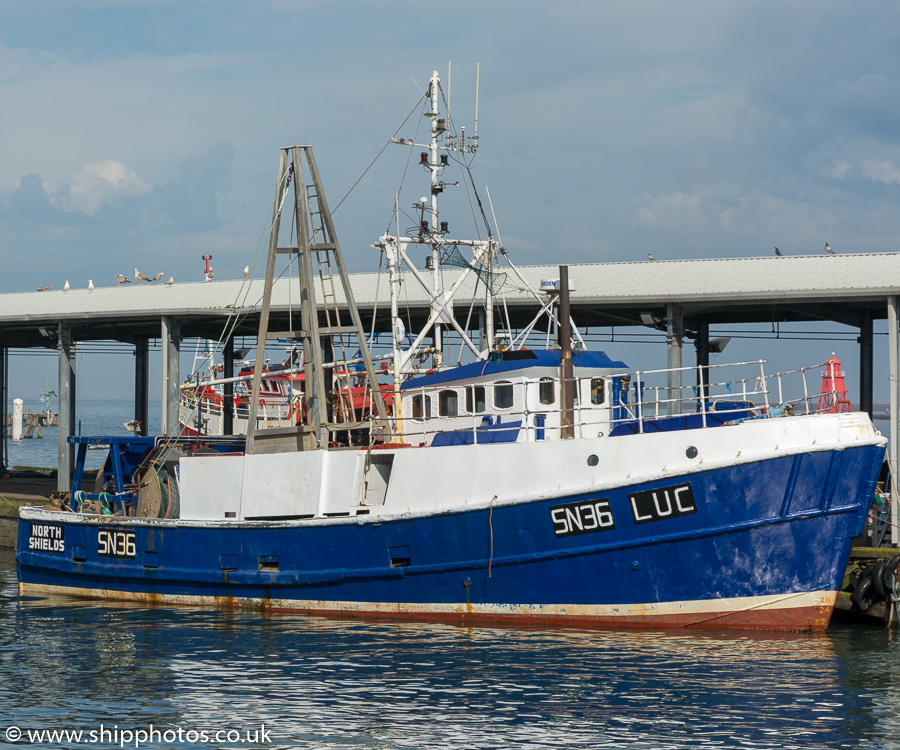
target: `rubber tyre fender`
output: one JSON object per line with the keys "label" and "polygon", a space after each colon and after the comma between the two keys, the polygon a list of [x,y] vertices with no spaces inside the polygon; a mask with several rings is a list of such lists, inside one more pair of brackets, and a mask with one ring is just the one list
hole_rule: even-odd
{"label": "rubber tyre fender", "polygon": [[885,599],[887,594],[884,584],[884,577],[885,571],[891,563],[891,559],[884,559],[869,569],[873,585],[873,593],[876,601],[880,601]]}
{"label": "rubber tyre fender", "polygon": [[860,578],[859,582],[851,596],[851,601],[855,608],[862,612],[866,612],[875,602],[872,593],[873,582],[871,576],[865,576]]}
{"label": "rubber tyre fender", "polygon": [[889,599],[893,592],[894,573],[900,563],[900,555],[896,555],[886,561],[883,568],[881,578],[882,587],[885,593],[885,599]]}

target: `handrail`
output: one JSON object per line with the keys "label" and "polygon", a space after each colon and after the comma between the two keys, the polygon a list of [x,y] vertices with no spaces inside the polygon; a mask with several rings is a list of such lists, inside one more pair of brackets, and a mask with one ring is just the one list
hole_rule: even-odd
{"label": "handrail", "polygon": [[[837,402],[833,377],[830,397],[817,404],[812,402],[823,394],[811,395],[806,374],[823,368],[823,363],[766,376],[765,359],[744,362],[613,373],[602,376],[606,385],[603,404],[590,403],[591,381],[600,376],[582,375],[571,379],[577,396],[574,412],[575,432],[579,436],[603,434],[607,435],[621,425],[630,425],[629,430],[645,434],[650,422],[694,416],[693,427],[706,428],[731,420],[771,418],[789,413],[813,413],[827,410]],[[554,403],[537,405],[541,388],[539,381],[509,375],[503,378],[513,388],[515,409],[488,408],[496,381],[473,384],[485,388],[488,402],[480,412],[467,411],[466,386],[413,386],[403,390],[402,398],[422,397],[423,414],[417,418],[411,417],[411,410],[403,410],[408,416],[391,422],[393,428],[384,431],[383,440],[387,442],[431,442],[436,432],[455,431],[472,432],[474,441],[479,442],[483,417],[490,416],[511,422],[518,421],[523,440],[536,440],[540,429],[543,439],[559,437],[562,410],[559,400],[559,377],[554,379]],[[289,419],[297,399],[273,402],[260,398],[258,417],[264,421]],[[204,414],[220,416],[223,402],[210,400],[195,393],[182,392],[182,404],[196,416],[198,401]],[[447,388],[457,390],[456,414],[442,416],[439,392]],[[694,371],[697,382],[672,388],[666,381],[670,372],[689,373]],[[234,403],[234,415],[243,420],[249,416],[245,397],[242,404]],[[801,394],[794,400],[788,396],[792,391]],[[428,417],[425,413],[425,398],[429,399]],[[536,414],[544,415],[539,427]]]}
{"label": "handrail", "polygon": [[[766,376],[764,359],[744,362],[616,373],[604,376],[607,385],[618,378],[627,378],[633,387],[620,391],[620,401],[612,402],[612,389],[608,387],[604,403],[597,406],[586,401],[584,388],[592,379],[589,375],[571,378],[579,398],[575,408],[575,433],[584,436],[589,428],[607,425],[606,435],[620,424],[632,424],[635,432],[644,433],[650,421],[698,415],[701,429],[711,427],[711,416],[715,414],[715,424],[720,424],[732,415],[733,420],[772,418],[792,413],[816,413],[811,401],[821,395],[810,396],[806,374],[822,367],[822,363]],[[535,381],[517,380],[512,376],[507,378],[514,389],[519,404],[526,404],[525,408],[507,409],[485,408],[482,412],[470,413],[463,408],[465,395],[456,416],[440,416],[439,388],[423,386],[405,389],[402,396],[422,396],[430,397],[432,414],[416,418],[406,417],[395,423],[393,438],[428,441],[437,431],[473,431],[477,442],[478,429],[485,415],[519,422],[526,439],[534,439],[539,429],[547,436],[560,436],[562,407],[558,404],[541,405],[539,413],[546,416],[539,428],[533,418],[536,412],[530,409],[528,395],[534,393]],[[696,371],[697,383],[672,389],[663,378],[673,371],[682,373]],[[786,395],[790,390],[788,379],[799,379],[800,396],[795,400],[787,400]],[[736,373],[741,367],[759,370],[730,379],[723,376],[729,371]],[[496,383],[482,383],[487,390]],[[790,409],[774,408],[786,404]]]}

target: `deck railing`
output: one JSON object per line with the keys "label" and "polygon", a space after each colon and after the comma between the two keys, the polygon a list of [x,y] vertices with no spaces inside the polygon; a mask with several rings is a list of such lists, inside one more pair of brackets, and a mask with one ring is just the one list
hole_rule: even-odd
{"label": "deck railing", "polygon": [[[609,386],[602,404],[585,403],[591,378],[577,377],[572,382],[580,399],[576,398],[573,419],[576,437],[592,437],[629,432],[641,433],[664,429],[704,428],[747,419],[762,419],[814,413],[821,393],[810,389],[808,374],[817,375],[823,364],[767,375],[765,371],[766,359],[727,364],[639,371],[615,374],[604,379]],[[438,432],[473,432],[475,441],[488,442],[485,416],[496,420],[489,429],[514,429],[515,422],[526,434],[525,440],[560,438],[562,409],[558,398],[560,378],[556,378],[556,403],[515,409],[487,408],[473,415],[462,411],[455,415],[429,414],[416,419],[406,414],[395,425],[392,440],[428,442]],[[512,382],[516,404],[535,404],[540,383],[536,381]],[[430,395],[432,409],[439,409],[439,401],[433,389],[404,389],[404,396]],[[688,378],[696,382],[675,384]],[[495,384],[484,384],[489,391]]]}
{"label": "deck railing", "polygon": [[[573,421],[576,437],[592,437],[629,432],[641,433],[663,429],[704,428],[738,420],[769,418],[814,413],[823,393],[810,386],[808,375],[822,369],[828,363],[767,375],[765,371],[766,359],[745,362],[617,373],[603,378],[605,388],[602,403],[591,403],[591,383],[599,379],[581,376],[571,380],[576,394]],[[429,442],[437,432],[472,432],[475,442],[491,441],[490,431],[524,430],[526,440],[561,438],[560,378],[553,378],[553,403],[541,403],[541,390],[547,380],[505,381],[513,388],[515,408],[500,409],[491,403],[496,383],[480,383],[486,393],[484,408],[474,413],[465,412],[465,390],[459,386],[456,414],[439,414],[440,400],[434,388],[403,389],[403,397],[427,395],[432,412],[415,418],[408,414],[392,421],[392,428],[382,433],[384,442]],[[261,421],[290,419],[290,402],[261,402],[257,413]],[[220,417],[223,402],[202,398],[201,413]],[[185,392],[181,398],[185,408],[197,419],[198,400],[196,392]],[[250,412],[246,397],[234,405],[234,417],[246,420]],[[837,404],[837,394],[833,392],[820,403]]]}
{"label": "deck railing", "polygon": [[[223,401],[216,399],[211,399],[206,397],[200,398],[193,392],[183,391],[181,398],[181,403],[185,411],[185,416],[189,416],[191,421],[196,421],[199,415],[202,419],[203,415],[219,417],[223,414]],[[265,401],[261,399],[257,415],[258,420],[263,421],[289,419],[291,412],[291,403],[287,400]],[[249,402],[244,398],[234,402],[232,413],[235,418],[245,420],[249,419]]]}

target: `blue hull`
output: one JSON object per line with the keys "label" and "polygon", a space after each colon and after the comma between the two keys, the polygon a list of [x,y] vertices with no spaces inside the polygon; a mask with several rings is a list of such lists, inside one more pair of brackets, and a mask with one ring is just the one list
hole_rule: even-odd
{"label": "blue hull", "polygon": [[861,533],[885,449],[870,446],[785,457],[616,489],[597,494],[393,520],[360,517],[310,522],[262,523],[186,522],[86,517],[35,512],[20,518],[17,555],[21,592],[68,591],[81,595],[223,605],[259,605],[344,616],[356,614],[421,618],[556,621],[632,625],[824,629],[843,576],[852,537]]}

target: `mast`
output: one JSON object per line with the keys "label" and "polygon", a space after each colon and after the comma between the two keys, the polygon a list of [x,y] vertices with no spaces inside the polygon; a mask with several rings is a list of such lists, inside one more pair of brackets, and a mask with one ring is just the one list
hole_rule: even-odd
{"label": "mast", "polygon": [[[246,453],[270,453],[329,448],[345,433],[349,438],[351,431],[374,427],[374,421],[359,419],[345,408],[329,407],[330,395],[340,402],[346,392],[352,413],[352,395],[349,381],[342,383],[338,373],[350,374],[345,359],[337,356],[343,349],[344,337],[355,335],[368,382],[371,413],[386,428],[387,413],[352,290],[311,146],[282,147],[275,199],[257,345],[257,365],[254,372],[247,436]],[[301,339],[304,353],[304,396],[305,416],[301,425],[283,428],[258,429],[257,417],[266,340],[273,339]],[[296,256],[299,273],[301,330],[271,331],[269,325],[276,261],[279,255]],[[297,246],[279,247],[279,233],[282,211],[289,193],[293,182],[294,218],[297,235]],[[316,280],[320,289],[326,325],[320,325],[316,295]],[[334,383],[331,390],[326,389],[325,368],[331,365]],[[342,311],[337,304],[340,294],[344,297],[346,310]],[[326,364],[326,351],[335,361]],[[341,320],[349,313],[350,321]]]}
{"label": "mast", "polygon": [[[444,130],[439,128],[438,107],[439,75],[437,71],[433,71],[429,89],[431,97],[431,109],[427,115],[431,120],[431,137],[428,147],[428,163],[431,174],[430,198],[431,230],[433,236],[439,232],[438,218],[438,194],[443,189],[439,185],[438,178],[439,174],[438,153],[438,137]],[[440,274],[440,249],[438,244],[433,242],[431,248],[432,286],[436,296],[432,301],[431,309],[434,314],[436,305],[441,303],[443,299],[439,298],[441,281]],[[435,368],[443,367],[442,327],[440,322],[436,322],[434,326],[434,349],[433,362]]]}
{"label": "mast", "polygon": [[[427,143],[416,143],[411,139],[391,137],[390,142],[421,149],[419,156],[419,165],[428,170],[430,194],[412,204],[420,216],[420,222],[414,237],[398,235],[385,234],[373,246],[388,253],[388,264],[393,258],[395,275],[404,265],[430,297],[429,320],[408,349],[402,352],[395,346],[394,364],[400,378],[423,370],[413,364],[415,358],[429,353],[432,359],[431,368],[444,368],[443,347],[445,329],[454,328],[464,344],[478,358],[489,355],[493,339],[492,269],[497,245],[491,236],[486,240],[464,240],[449,236],[449,223],[440,219],[439,198],[446,187],[460,185],[443,181],[441,177],[449,162],[450,152],[472,156],[477,148],[477,135],[466,141],[464,128],[458,137],[453,131],[448,114],[442,115],[440,111],[440,78],[437,71],[433,71],[427,93],[427,111],[423,115],[430,119],[430,137]],[[465,278],[473,272],[480,276],[487,288],[486,315],[490,339],[484,351],[479,350],[453,317],[452,300]],[[430,251],[426,256],[424,273],[417,268],[406,253],[410,245],[426,245]],[[442,288],[442,264],[464,269],[448,291]],[[397,325],[396,300],[392,298],[392,331]],[[399,277],[391,285],[392,296],[399,291]],[[423,346],[426,337],[431,332],[433,347]],[[460,248],[471,248],[471,257],[465,258]]]}
{"label": "mast", "polygon": [[[389,273],[391,310],[392,370],[393,393],[392,404],[392,414],[394,421],[394,434],[400,436],[403,432],[403,423],[401,405],[401,386],[402,380],[400,350],[401,341],[405,336],[405,327],[399,315],[399,289],[400,285],[399,268],[399,261],[394,245],[388,245],[386,251]],[[398,235],[399,235],[399,194],[395,198],[395,217]]]}
{"label": "mast", "polygon": [[561,438],[568,439],[574,438],[574,396],[575,388],[571,344],[571,321],[568,270],[568,266],[560,265],[559,270],[559,326],[558,331],[560,351],[561,401],[562,408],[561,419]]}

